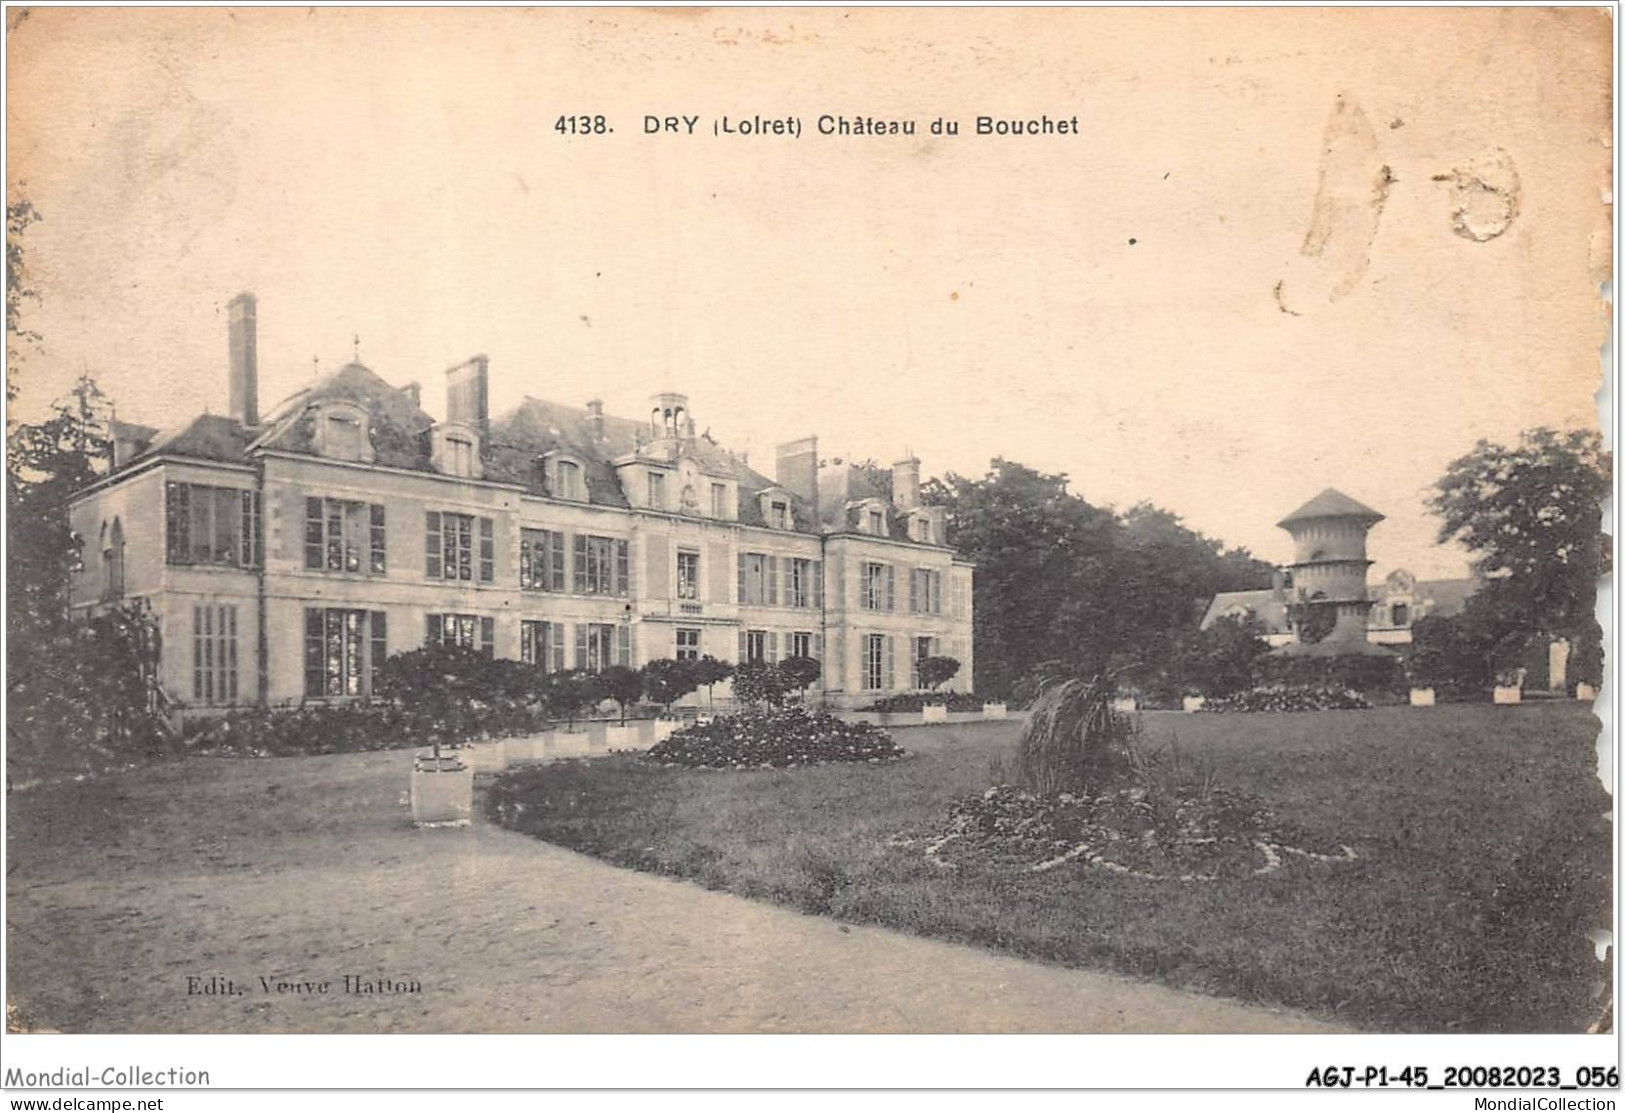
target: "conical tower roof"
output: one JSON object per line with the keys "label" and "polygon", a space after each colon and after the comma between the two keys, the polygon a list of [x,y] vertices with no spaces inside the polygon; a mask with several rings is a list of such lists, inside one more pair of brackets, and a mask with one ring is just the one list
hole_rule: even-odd
{"label": "conical tower roof", "polygon": [[1368,524],[1374,524],[1384,519],[1384,515],[1332,488],[1328,488],[1277,523],[1280,528],[1287,528],[1292,524],[1313,519],[1338,518],[1342,517],[1358,519]]}

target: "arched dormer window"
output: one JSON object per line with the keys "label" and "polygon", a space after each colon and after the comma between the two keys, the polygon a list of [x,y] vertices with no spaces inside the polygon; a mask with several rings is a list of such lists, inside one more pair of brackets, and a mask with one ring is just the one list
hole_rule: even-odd
{"label": "arched dormer window", "polygon": [[364,406],[346,400],[330,399],[317,404],[314,409],[314,447],[318,454],[331,459],[367,463],[373,463],[375,456],[370,437],[369,415]]}
{"label": "arched dormer window", "polygon": [[545,458],[549,492],[554,498],[583,502],[589,501],[585,477],[584,461],[572,454],[554,453]]}
{"label": "arched dormer window", "polygon": [[760,492],[758,497],[763,520],[772,529],[789,530],[794,528],[794,521],[792,497],[788,491],[779,487],[769,487]]}
{"label": "arched dormer window", "polygon": [[434,468],[442,474],[458,478],[479,479],[483,474],[479,433],[473,426],[458,422],[443,422],[433,427],[431,434],[431,455]]}

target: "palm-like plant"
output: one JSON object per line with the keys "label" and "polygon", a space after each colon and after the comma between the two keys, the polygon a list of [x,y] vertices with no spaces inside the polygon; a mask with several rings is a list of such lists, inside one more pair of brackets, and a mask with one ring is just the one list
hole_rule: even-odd
{"label": "palm-like plant", "polygon": [[1087,792],[1098,788],[1127,766],[1126,742],[1129,726],[1110,709],[1114,687],[1106,677],[1056,677],[1040,679],[1016,754],[1016,775],[1021,784],[1040,795],[1050,796],[1066,792]]}

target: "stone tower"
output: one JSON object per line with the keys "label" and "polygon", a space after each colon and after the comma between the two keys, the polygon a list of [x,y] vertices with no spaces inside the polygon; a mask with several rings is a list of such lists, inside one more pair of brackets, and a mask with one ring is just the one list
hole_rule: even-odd
{"label": "stone tower", "polygon": [[1368,653],[1367,616],[1373,604],[1367,595],[1366,576],[1371,562],[1366,555],[1367,532],[1385,516],[1330,487],[1277,523],[1293,537],[1294,561],[1290,568],[1293,583],[1292,602],[1319,603],[1335,606],[1335,626],[1319,643],[1289,647],[1319,653]]}

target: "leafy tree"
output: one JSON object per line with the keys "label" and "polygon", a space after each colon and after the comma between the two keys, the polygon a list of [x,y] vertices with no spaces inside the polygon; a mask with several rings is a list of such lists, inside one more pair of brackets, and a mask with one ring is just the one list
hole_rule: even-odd
{"label": "leafy tree", "polygon": [[603,698],[614,700],[618,704],[620,724],[625,725],[628,708],[642,698],[644,691],[644,677],[642,673],[625,665],[614,665],[606,668],[597,674]]}
{"label": "leafy tree", "polygon": [[669,711],[674,702],[700,687],[696,661],[678,660],[667,657],[648,661],[643,668],[644,686],[647,697]]}
{"label": "leafy tree", "polygon": [[947,656],[928,656],[920,660],[918,664],[919,679],[928,688],[934,691],[954,677],[960,670],[961,664],[957,659]]}
{"label": "leafy tree", "polygon": [[1512,666],[1529,644],[1562,636],[1578,647],[1584,661],[1601,635],[1594,618],[1597,579],[1608,574],[1608,549],[1602,532],[1600,502],[1608,494],[1612,462],[1596,431],[1526,430],[1513,447],[1481,440],[1471,452],[1452,462],[1427,505],[1441,517],[1440,541],[1457,541],[1471,553],[1483,586],[1469,601],[1464,616],[1472,645],[1484,645],[1498,672]]}
{"label": "leafy tree", "polygon": [[693,676],[697,686],[706,687],[708,706],[714,706],[714,685],[728,679],[734,675],[735,665],[706,654],[693,663]]}
{"label": "leafy tree", "polygon": [[380,668],[375,694],[402,707],[412,717],[418,731],[432,743],[435,758],[439,758],[441,745],[454,745],[472,738],[480,727],[479,711],[501,692],[488,667],[490,660],[476,650],[455,645],[433,644],[389,657]]}
{"label": "leafy tree", "polygon": [[547,676],[545,687],[548,704],[562,714],[567,720],[567,730],[574,731],[576,720],[606,697],[600,675],[583,670],[561,670]]}
{"label": "leafy tree", "polygon": [[805,656],[792,655],[784,659],[778,666],[791,688],[803,694],[812,684],[817,682],[821,675],[821,664],[817,659]]}
{"label": "leafy tree", "polygon": [[777,665],[762,660],[739,664],[733,673],[735,695],[738,700],[748,703],[779,704],[792,687],[792,682]]}

